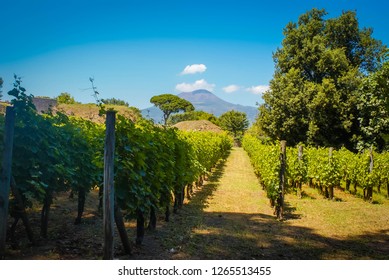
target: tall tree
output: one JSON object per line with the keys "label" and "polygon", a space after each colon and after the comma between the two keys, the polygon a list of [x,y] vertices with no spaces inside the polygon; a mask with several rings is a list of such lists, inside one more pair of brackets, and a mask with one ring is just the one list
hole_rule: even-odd
{"label": "tall tree", "polygon": [[78,103],[70,93],[64,92],[62,93],[56,97],[58,103],[61,104],[74,104]]}
{"label": "tall tree", "polygon": [[376,71],[382,62],[386,47],[379,41],[372,37],[372,29],[360,29],[355,11],[345,11],[338,18],[324,19],[327,14],[324,10],[313,9],[300,16],[297,23],[289,23],[284,30],[284,39],[281,47],[274,53],[275,71],[274,77],[270,84],[270,90],[263,95],[265,103],[260,106],[259,122],[263,130],[273,139],[286,139],[291,145],[303,141],[311,144],[337,146],[345,145],[350,148],[354,146],[358,137],[361,133],[358,118],[358,91],[363,77]]}
{"label": "tall tree", "polygon": [[359,100],[358,104],[359,114],[359,120],[362,133],[358,143],[360,148],[366,148],[373,145],[381,149],[384,148],[385,143],[385,139],[389,133],[389,61],[384,63],[382,68],[375,73],[363,79],[359,94]]}
{"label": "tall tree", "polygon": [[241,138],[247,129],[249,125],[249,122],[245,113],[237,111],[232,110],[227,112],[226,112],[219,117],[218,121],[221,128],[231,133],[233,136],[236,143],[240,143]]}
{"label": "tall tree", "polygon": [[177,113],[181,111],[187,112],[192,111],[194,110],[194,106],[188,101],[177,96],[172,94],[160,94],[162,95],[153,96],[150,100],[150,102],[163,111],[164,124],[166,125],[169,118],[172,113]]}

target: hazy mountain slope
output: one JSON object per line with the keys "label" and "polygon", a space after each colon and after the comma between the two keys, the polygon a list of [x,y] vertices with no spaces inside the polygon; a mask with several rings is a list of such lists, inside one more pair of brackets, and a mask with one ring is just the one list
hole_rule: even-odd
{"label": "hazy mountain slope", "polygon": [[[180,97],[187,100],[193,104],[196,110],[200,110],[219,116],[224,113],[231,110],[245,112],[250,122],[254,121],[258,111],[256,107],[239,105],[240,104],[233,104],[221,99],[212,93],[206,90],[202,89],[191,92],[183,92],[177,95]],[[162,115],[162,111],[154,106],[142,110],[142,116],[153,119],[156,123],[162,122],[163,118]]]}

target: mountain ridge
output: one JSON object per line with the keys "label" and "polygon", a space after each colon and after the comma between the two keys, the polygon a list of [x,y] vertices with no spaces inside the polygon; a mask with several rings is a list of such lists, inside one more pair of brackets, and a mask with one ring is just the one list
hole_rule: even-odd
{"label": "mountain ridge", "polygon": [[[258,111],[256,107],[230,103],[218,97],[211,92],[205,89],[194,90],[196,91],[186,92],[180,92],[177,96],[186,100],[192,103],[196,110],[211,113],[218,117],[224,113],[233,110],[242,112],[246,113],[248,119],[251,123],[254,122]],[[152,119],[157,123],[162,122],[163,116],[163,112],[158,108],[154,106],[141,110],[143,116],[147,118]]]}

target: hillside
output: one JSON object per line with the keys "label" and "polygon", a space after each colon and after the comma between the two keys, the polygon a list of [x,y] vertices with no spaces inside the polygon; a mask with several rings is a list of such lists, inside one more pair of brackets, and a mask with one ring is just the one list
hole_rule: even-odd
{"label": "hillside", "polygon": [[[94,122],[103,123],[105,120],[104,116],[99,116],[99,107],[94,104],[59,104],[55,109],[68,115],[77,116],[86,119],[90,120]],[[134,120],[137,118],[138,113],[129,107],[116,105],[107,105],[107,108],[112,108],[122,115]]]}
{"label": "hillside", "polygon": [[220,127],[207,120],[197,120],[193,121],[182,121],[172,126],[176,127],[181,130],[188,131],[208,131],[215,132],[219,133],[224,131],[220,128]]}
{"label": "hillside", "polygon": [[[218,117],[225,112],[233,110],[242,112],[246,113],[248,119],[251,123],[254,122],[258,111],[256,107],[239,105],[240,104],[233,104],[221,99],[212,93],[203,89],[190,92],[181,92],[178,96],[192,103],[196,110],[201,110],[206,112],[211,113]],[[157,108],[158,107],[153,106],[142,110],[142,115],[147,118],[154,119],[155,122],[161,122],[163,118],[162,115],[162,111]]]}

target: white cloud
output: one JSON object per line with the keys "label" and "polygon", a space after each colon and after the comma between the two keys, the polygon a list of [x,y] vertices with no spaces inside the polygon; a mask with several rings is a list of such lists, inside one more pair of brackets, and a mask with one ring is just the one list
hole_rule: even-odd
{"label": "white cloud", "polygon": [[207,68],[204,64],[193,64],[191,65],[187,65],[183,71],[182,70],[181,75],[192,74],[205,72]]}
{"label": "white cloud", "polygon": [[215,86],[215,84],[210,84],[205,80],[203,79],[195,81],[193,84],[183,83],[181,83],[176,85],[176,90],[183,92],[189,92],[200,89],[205,89],[212,92],[214,90]]}
{"label": "white cloud", "polygon": [[230,85],[223,88],[223,90],[227,93],[231,93],[236,91],[240,89],[240,86],[236,85]]}
{"label": "white cloud", "polygon": [[254,94],[262,94],[266,91],[270,89],[271,88],[267,85],[260,85],[256,86],[251,86],[250,88],[246,88],[246,91],[250,92]]}

